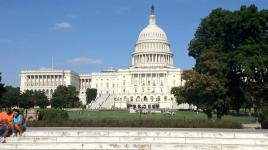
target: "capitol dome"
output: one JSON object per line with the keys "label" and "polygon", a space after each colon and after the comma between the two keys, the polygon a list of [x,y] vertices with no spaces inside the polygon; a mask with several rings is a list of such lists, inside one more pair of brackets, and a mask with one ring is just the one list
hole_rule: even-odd
{"label": "capitol dome", "polygon": [[157,40],[168,43],[167,37],[165,32],[159,27],[155,24],[149,24],[147,27],[142,30],[139,36],[137,44],[138,43],[139,43],[149,40]]}
{"label": "capitol dome", "polygon": [[132,55],[132,67],[136,68],[145,67],[160,67],[173,68],[173,54],[171,53],[170,46],[166,33],[156,24],[156,17],[154,11],[154,7],[152,6],[149,18],[149,22],[147,26],[140,32],[138,39],[135,45],[135,51]]}

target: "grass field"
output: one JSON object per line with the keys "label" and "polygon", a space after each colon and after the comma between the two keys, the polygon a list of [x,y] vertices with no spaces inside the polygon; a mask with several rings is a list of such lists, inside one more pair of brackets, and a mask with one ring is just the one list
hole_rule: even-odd
{"label": "grass field", "polygon": [[[140,120],[138,119],[147,120],[164,120],[168,119],[181,120],[203,119],[207,119],[206,115],[203,113],[199,113],[188,111],[177,111],[175,115],[171,116],[172,115],[162,114],[154,114],[140,115],[139,113],[133,114],[131,114],[126,111],[116,110],[118,111],[91,111],[73,112],[69,112],[69,115],[70,119],[77,120],[77,119],[82,120]],[[254,117],[244,116],[237,116],[227,115],[222,118],[223,120],[227,120],[236,121],[242,123],[254,123],[255,121]],[[214,118],[215,120],[215,115]]]}

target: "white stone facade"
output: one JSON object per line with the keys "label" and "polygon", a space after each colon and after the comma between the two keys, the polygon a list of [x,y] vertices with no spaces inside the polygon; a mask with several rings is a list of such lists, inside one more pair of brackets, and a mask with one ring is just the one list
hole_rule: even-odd
{"label": "white stone facade", "polygon": [[68,86],[69,85],[75,86],[78,92],[79,88],[80,82],[79,76],[80,75],[76,73],[69,70],[30,70],[26,71],[21,71],[21,80],[20,89],[22,93],[26,90],[32,90],[41,91],[45,92],[48,97],[50,99],[57,86],[62,85]]}
{"label": "white stone facade", "polygon": [[170,92],[171,88],[177,86],[183,86],[184,82],[181,77],[182,70],[174,67],[173,64],[173,57],[167,37],[165,33],[156,23],[156,17],[154,13],[154,9],[152,9],[149,18],[149,23],[141,32],[136,43],[134,52],[132,55],[132,65],[127,69],[121,69],[117,70],[110,68],[99,73],[83,74],[78,74],[71,71],[61,70],[39,71],[41,70],[29,71],[21,71],[21,91],[30,90],[38,90],[45,91],[48,96],[51,97],[51,95],[58,85],[72,85],[76,87],[79,92],[79,98],[85,105],[86,101],[86,88],[96,88],[98,92],[98,97],[102,97],[107,100],[112,97],[112,103],[108,104],[116,108],[126,108],[129,106],[136,108],[140,107],[151,108],[173,108],[176,103],[174,97]]}

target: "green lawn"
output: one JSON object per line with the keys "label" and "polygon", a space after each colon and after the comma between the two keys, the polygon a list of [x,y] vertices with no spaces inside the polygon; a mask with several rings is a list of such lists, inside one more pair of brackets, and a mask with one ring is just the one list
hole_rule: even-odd
{"label": "green lawn", "polygon": [[[177,111],[175,115],[174,116],[163,114],[154,114],[140,115],[139,113],[133,114],[131,114],[126,111],[116,110],[118,111],[93,111],[73,112],[69,112],[70,119],[72,119],[77,120],[75,119],[84,120],[139,120],[141,116],[142,121],[143,120],[157,120],[176,119],[180,120],[187,119],[207,119],[206,115],[203,113],[199,113],[188,111]],[[253,123],[255,122],[254,117],[242,116],[235,116],[227,115],[222,118],[224,120],[228,120],[237,121],[241,123]]]}

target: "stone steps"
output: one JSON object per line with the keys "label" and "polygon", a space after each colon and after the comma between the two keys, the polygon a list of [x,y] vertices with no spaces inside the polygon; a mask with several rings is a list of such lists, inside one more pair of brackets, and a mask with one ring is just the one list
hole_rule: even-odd
{"label": "stone steps", "polygon": [[170,137],[12,137],[6,139],[7,144],[8,143],[63,143],[67,142],[78,143],[86,143],[103,142],[126,143],[169,143],[190,144],[230,144],[249,145],[264,145],[268,146],[268,140],[266,139],[245,139],[229,138],[231,139],[223,138],[203,138],[193,137],[178,138]]}
{"label": "stone steps", "polygon": [[52,149],[56,150],[67,149],[107,149],[125,149],[164,150],[229,150],[268,150],[268,130],[235,130],[215,129],[211,130],[205,129],[175,129],[141,128],[31,128],[20,137],[10,137],[6,139],[6,143],[0,143],[0,149],[13,150],[17,149],[26,150],[32,149],[41,150],[47,150]]}
{"label": "stone steps", "polygon": [[4,144],[0,144],[0,149],[11,150],[27,150],[31,149],[38,150],[60,150],[64,149],[73,150],[88,150],[99,149],[106,150],[110,149],[117,150],[267,150],[267,146],[260,146],[238,145],[228,145],[206,144],[166,144],[160,143],[156,144],[138,143],[133,144],[129,143],[55,143],[37,143],[39,144],[31,143],[6,143]]}
{"label": "stone steps", "polygon": [[61,136],[68,137],[85,137],[89,136],[102,137],[102,136],[107,137],[111,136],[112,137],[134,137],[132,136],[141,137],[184,137],[182,138],[187,137],[208,138],[229,138],[236,139],[234,138],[245,139],[267,139],[268,141],[268,133],[262,133],[250,132],[252,133],[244,132],[227,132],[195,131],[139,131],[117,130],[113,131],[109,130],[106,131],[102,130],[98,130],[90,131],[92,130],[87,130],[71,131],[64,130],[60,131],[28,131],[22,135],[25,137],[63,137]]}

